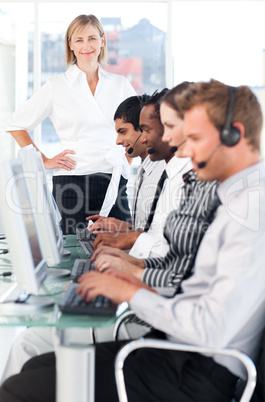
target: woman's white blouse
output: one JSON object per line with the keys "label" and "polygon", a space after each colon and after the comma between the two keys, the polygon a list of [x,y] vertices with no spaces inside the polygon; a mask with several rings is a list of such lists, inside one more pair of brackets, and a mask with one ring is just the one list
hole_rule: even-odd
{"label": "woman's white blouse", "polygon": [[107,72],[99,67],[99,79],[94,96],[91,92],[84,73],[75,65],[71,65],[65,73],[49,80],[18,110],[12,114],[5,131],[24,130],[30,132],[42,121],[47,117],[50,118],[61,141],[61,150],[68,149],[73,150],[77,153],[69,156],[77,162],[74,170],[54,169],[54,175],[82,175],[102,172],[110,174],[115,166],[122,167],[121,172],[124,177],[128,178],[129,167],[122,147],[115,144],[116,138],[114,115],[117,108],[122,101],[131,96],[135,95],[134,89],[125,77]]}

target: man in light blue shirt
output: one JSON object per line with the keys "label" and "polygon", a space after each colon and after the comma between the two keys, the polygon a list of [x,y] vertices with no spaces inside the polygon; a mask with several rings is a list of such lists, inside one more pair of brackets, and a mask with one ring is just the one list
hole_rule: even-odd
{"label": "man in light blue shirt", "polygon": [[[236,348],[248,354],[253,360],[257,356],[264,324],[265,298],[265,272],[264,268],[265,254],[265,167],[260,161],[260,137],[262,126],[262,112],[256,97],[248,87],[242,86],[234,89],[212,79],[206,83],[196,83],[176,99],[184,115],[184,129],[187,140],[184,153],[191,158],[199,179],[207,181],[218,180],[220,184],[218,191],[221,204],[217,210],[217,215],[201,242],[195,262],[193,276],[182,283],[182,293],[168,299],[159,295],[151,288],[127,273],[109,273],[90,272],[80,279],[79,293],[91,299],[100,293],[119,303],[126,300],[137,315],[161,332],[153,333],[154,337],[162,337],[185,344],[189,343],[216,348]],[[129,356],[125,364],[125,380],[129,401],[145,402],[150,401],[180,402],[209,401],[231,401],[238,376],[245,377],[240,365],[230,361],[182,352],[142,349]],[[0,389],[0,399],[12,402],[23,400],[54,401],[55,390],[51,387],[48,395],[42,396],[54,378],[54,355],[37,357],[29,363],[19,375],[8,380]],[[96,401],[114,401],[118,401],[113,371],[115,355],[123,343],[118,342],[96,345]]]}

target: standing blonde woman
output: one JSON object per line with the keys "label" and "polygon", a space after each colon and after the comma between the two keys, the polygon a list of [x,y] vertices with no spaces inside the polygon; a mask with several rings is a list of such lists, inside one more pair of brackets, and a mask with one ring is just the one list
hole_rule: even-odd
{"label": "standing blonde woman", "polygon": [[62,227],[65,234],[75,233],[75,228],[84,226],[86,216],[98,213],[105,216],[111,216],[125,220],[129,218],[129,211],[126,192],[126,186],[129,170],[129,166],[122,149],[115,144],[116,136],[113,116],[118,106],[124,99],[135,94],[134,90],[128,80],[124,77],[104,71],[99,64],[106,64],[107,52],[106,40],[102,25],[94,15],[80,15],[71,22],[66,33],[66,59],[68,68],[65,73],[49,80],[18,110],[11,117],[6,130],[10,132],[21,147],[32,144],[36,147],[29,134],[37,125],[47,117],[51,120],[61,141],[61,152],[50,159],[42,153],[45,169],[53,169],[53,192],[62,216]]}

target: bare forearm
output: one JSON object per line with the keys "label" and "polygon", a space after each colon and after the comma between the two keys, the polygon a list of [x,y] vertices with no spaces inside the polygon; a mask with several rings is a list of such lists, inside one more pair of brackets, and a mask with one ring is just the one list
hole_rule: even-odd
{"label": "bare forearm", "polygon": [[[28,145],[33,145],[37,150],[41,152],[32,140],[30,136],[26,130],[17,130],[15,131],[10,131],[10,133],[13,137],[20,147],[24,147]],[[47,159],[45,155],[41,153],[44,162]]]}
{"label": "bare forearm", "polygon": [[144,269],[145,268],[145,264],[144,260],[133,257],[128,254],[127,254],[125,259],[130,263],[135,265],[140,268]]}
{"label": "bare forearm", "polygon": [[130,302],[131,299],[134,295],[139,289],[146,289],[152,292],[157,292],[151,288],[131,274],[114,270],[109,270],[108,272],[103,274],[98,272],[92,271],[80,277],[79,280],[80,285],[78,288],[77,293],[81,294],[83,299],[92,300],[95,296],[100,295],[106,296],[118,304],[124,301]]}
{"label": "bare forearm", "polygon": [[122,247],[119,248],[125,249],[129,249],[133,246],[135,242],[142,232],[137,230],[135,231],[131,231],[130,233],[122,234],[124,235],[120,234],[121,238],[123,237],[123,240]]}
{"label": "bare forearm", "polygon": [[17,130],[13,131],[10,131],[10,133],[19,145],[20,147],[24,147],[31,144],[41,153],[45,169],[50,169],[59,168],[64,169],[69,171],[75,168],[76,163],[73,159],[68,156],[68,154],[75,154],[75,151],[67,149],[61,152],[60,154],[56,155],[52,158],[47,158],[37,147],[32,140],[30,136],[26,130]]}
{"label": "bare forearm", "polygon": [[128,262],[137,266],[143,269],[146,267],[145,262],[146,261],[133,257],[127,253],[122,250],[112,247],[105,246],[101,246],[94,252],[91,258],[92,261],[96,261],[99,257],[104,255],[106,256],[110,256],[117,257],[124,261],[128,261]]}

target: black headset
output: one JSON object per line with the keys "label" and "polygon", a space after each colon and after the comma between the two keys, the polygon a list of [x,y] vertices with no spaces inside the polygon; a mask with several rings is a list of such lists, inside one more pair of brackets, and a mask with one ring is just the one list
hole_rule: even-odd
{"label": "black headset", "polygon": [[235,127],[231,125],[234,110],[235,100],[236,100],[237,88],[235,87],[230,86],[229,88],[230,92],[230,100],[227,115],[225,124],[221,132],[220,133],[220,139],[222,144],[229,147],[235,146],[240,140],[240,131]]}

